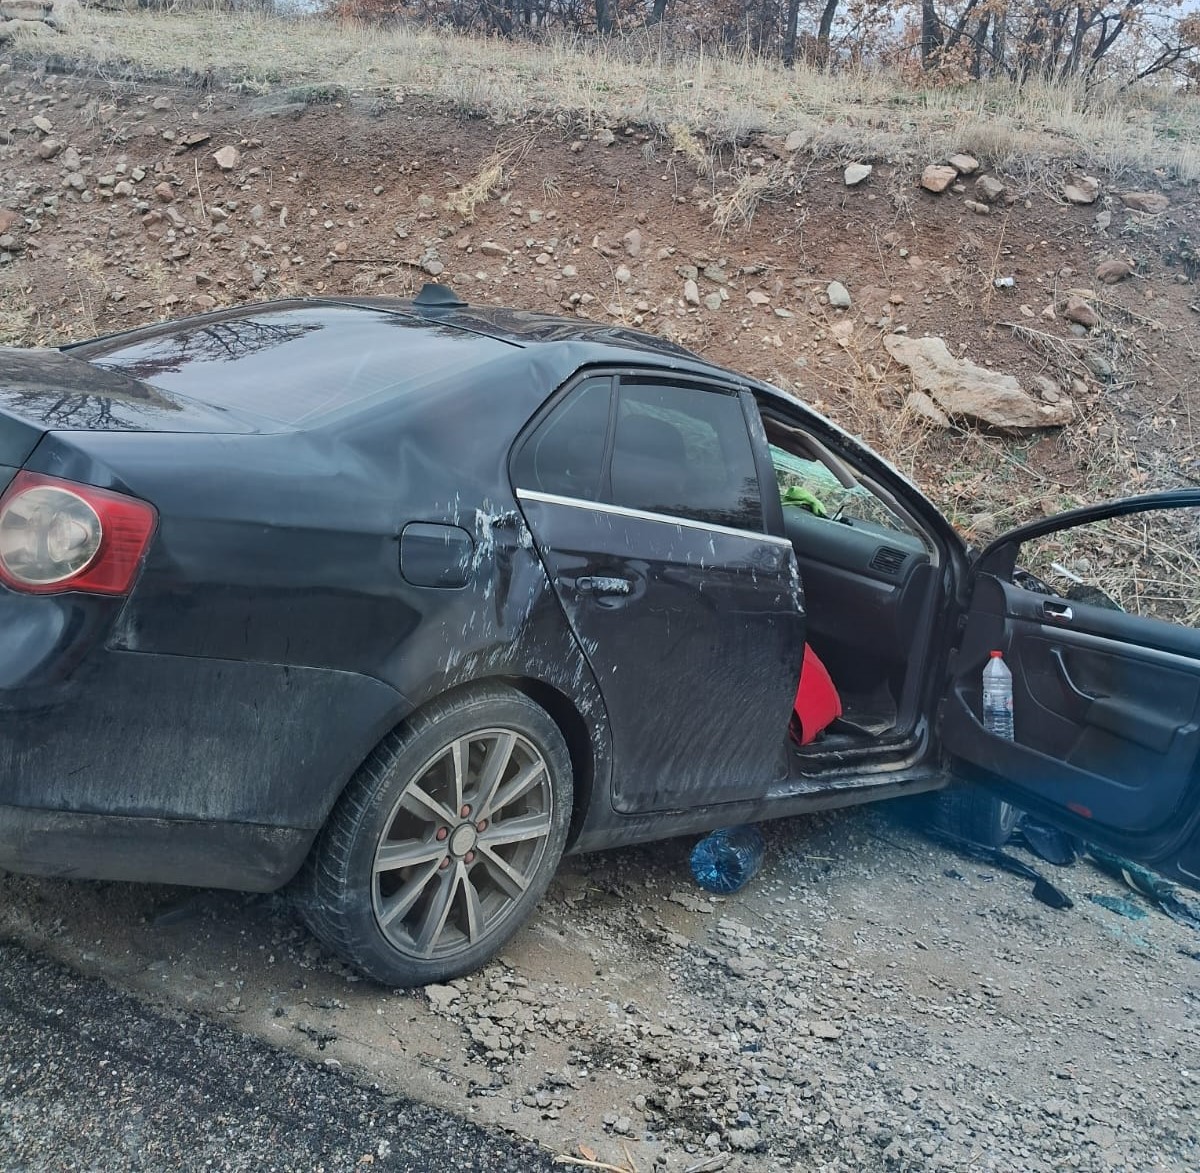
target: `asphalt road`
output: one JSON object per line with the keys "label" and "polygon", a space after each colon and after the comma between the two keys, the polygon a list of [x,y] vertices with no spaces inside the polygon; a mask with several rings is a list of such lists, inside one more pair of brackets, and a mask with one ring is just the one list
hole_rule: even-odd
{"label": "asphalt road", "polygon": [[451,1115],[362,1086],[340,1072],[293,1058],[236,1032],[193,1016],[166,1017],[109,988],[0,940],[0,1168],[9,1173],[84,1171],[239,1170],[316,1172],[355,1169],[442,1171],[537,1171],[555,1168],[546,1152],[485,1131]]}

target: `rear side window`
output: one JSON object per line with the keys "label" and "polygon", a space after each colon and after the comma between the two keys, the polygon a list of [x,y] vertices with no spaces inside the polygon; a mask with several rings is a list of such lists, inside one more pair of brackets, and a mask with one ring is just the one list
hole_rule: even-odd
{"label": "rear side window", "polygon": [[616,505],[758,532],[764,529],[760,485],[747,425],[738,396],[713,390],[664,382],[622,381],[619,388],[607,500]]}
{"label": "rear side window", "polygon": [[514,483],[519,487],[577,499],[596,500],[599,495],[609,420],[612,378],[604,377],[588,379],[571,391],[525,443],[518,454],[513,469]]}

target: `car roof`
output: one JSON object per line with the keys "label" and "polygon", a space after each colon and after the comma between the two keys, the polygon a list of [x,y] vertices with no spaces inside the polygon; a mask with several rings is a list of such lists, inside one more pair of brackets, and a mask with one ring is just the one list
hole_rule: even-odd
{"label": "car roof", "polygon": [[[391,350],[390,330],[378,330],[386,344],[377,352],[371,320],[415,327],[435,345],[438,332],[451,344],[458,366],[487,365],[498,373],[497,363],[506,349],[515,362],[520,351],[529,351],[534,379],[498,380],[492,385],[527,386],[545,395],[578,371],[588,367],[637,368],[651,364],[665,371],[781,394],[776,388],[709,362],[672,341],[620,325],[495,306],[469,305],[446,286],[428,283],[415,298],[332,296],[266,301],[219,309],[205,314],[158,323],[64,347],[64,353],[105,365],[117,350],[126,360],[146,358],[142,351],[161,349],[161,341],[252,323],[272,334],[281,328],[272,323],[303,319],[307,330],[318,322],[331,342],[343,332],[357,373],[361,355]],[[161,372],[157,377],[135,362],[135,373],[178,394],[193,394],[194,388]],[[223,343],[218,356],[223,361],[233,356]],[[151,367],[159,360],[157,354],[151,355]]]}
{"label": "car roof", "polygon": [[685,367],[709,376],[746,383],[754,380],[712,363],[673,341],[625,326],[605,324],[586,319],[504,307],[472,304],[462,300],[446,286],[428,283],[414,299],[380,297],[329,297],[320,299],[328,304],[353,305],[422,318],[521,347],[531,347],[565,343],[585,344],[607,352],[610,360],[620,358],[611,351],[625,351],[630,362],[644,361],[651,357],[674,369]]}
{"label": "car roof", "polygon": [[624,347],[675,359],[685,359],[708,366],[700,356],[669,340],[622,326],[605,325],[591,320],[495,306],[473,305],[461,300],[421,300],[432,287],[449,294],[445,286],[427,286],[416,299],[378,298],[325,298],[328,302],[351,304],[424,317],[520,346],[569,341],[587,341]]}
{"label": "car roof", "polygon": [[458,298],[448,287],[428,283],[416,298],[331,296],[279,299],[219,308],[203,314],[162,321],[64,346],[61,350],[85,355],[104,342],[167,335],[194,324],[260,317],[303,307],[337,306],[359,308],[424,320],[521,347],[567,342],[591,343],[598,347],[615,348],[667,360],[670,366],[683,362],[725,377],[745,378],[714,364],[672,341],[624,326],[603,324],[590,320],[496,306],[473,305]]}

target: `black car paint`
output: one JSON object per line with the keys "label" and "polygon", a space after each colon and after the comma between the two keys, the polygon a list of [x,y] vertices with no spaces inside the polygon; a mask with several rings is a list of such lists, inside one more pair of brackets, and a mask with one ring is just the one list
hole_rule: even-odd
{"label": "black car paint", "polygon": [[[713,367],[671,346],[630,332],[505,311],[342,301],[298,304],[339,314],[352,306],[389,317],[389,337],[434,322],[456,346],[478,348],[472,377],[433,379],[398,396],[374,396],[293,427],[255,412],[201,407],[185,395],[124,384],[97,398],[88,374],[89,420],[64,428],[53,379],[83,377],[88,369],[72,363],[187,327],[178,322],[71,348],[34,395],[13,386],[0,353],[0,440],[10,465],[59,476],[148,498],[160,511],[160,529],[128,601],[69,594],[33,597],[0,590],[0,864],[19,870],[268,889],[289,880],[346,780],[381,736],[434,696],[481,679],[506,680],[533,696],[563,728],[577,772],[572,849],[587,850],[931,788],[944,783],[927,721],[943,692],[945,659],[969,600],[968,552],[938,511],[890,467],[830,423],[773,389]],[[715,381],[790,417],[903,500],[936,550],[937,570],[913,733],[894,747],[832,755],[810,770],[781,770],[782,736],[747,735],[747,705],[781,703],[778,677],[758,696],[714,691],[712,739],[727,736],[751,767],[724,793],[696,767],[666,785],[631,768],[616,781],[608,705],[567,617],[574,605],[547,574],[526,518],[538,527],[531,503],[517,499],[508,469],[509,451],[557,390],[582,371],[618,368]],[[579,548],[591,523],[580,518],[554,537],[556,550]],[[193,318],[193,326],[297,307],[285,303]],[[689,701],[683,687],[656,701],[668,726]],[[777,505],[765,501],[771,535],[785,536]],[[684,586],[697,599],[706,580],[697,567]],[[598,565],[579,578],[624,578]]]}
{"label": "black car paint", "polygon": [[[789,544],[781,536],[780,510],[772,493],[757,532],[656,515],[591,500],[545,494],[530,487],[522,452],[582,383],[597,389],[609,402],[608,446],[611,442],[618,384],[646,377],[645,368],[592,368],[560,390],[531,421],[513,449],[509,471],[524,515],[573,633],[603,690],[611,728],[612,807],[623,816],[658,811],[679,812],[759,797],[789,776],[789,756],[779,732],[786,724],[796,689],[796,664],[802,659],[805,621],[803,592]],[[676,371],[672,377],[737,405],[733,413],[766,444],[758,414],[747,394],[732,383]],[[737,700],[736,719],[731,721],[731,698]],[[775,475],[768,464],[758,477]]]}
{"label": "black car paint", "polygon": [[[519,493],[521,504],[573,630],[604,690],[613,732],[613,804],[622,813],[673,810],[759,795],[788,775],[788,757],[781,731],[786,728],[803,654],[803,609],[790,548],[767,538],[591,509]],[[730,720],[730,696],[742,702],[735,720]],[[601,594],[596,582],[615,584]]]}
{"label": "black car paint", "polygon": [[[809,810],[938,781],[918,752],[883,778],[789,786],[782,736],[766,736],[778,710],[781,731],[790,699],[779,681],[801,628],[775,650],[780,662],[767,691],[747,696],[714,680],[705,720],[721,722],[740,762],[739,790],[693,754],[689,764],[626,761],[625,815],[614,802],[612,740],[604,698],[537,554],[508,477],[509,444],[565,380],[592,366],[646,367],[731,384],[731,375],[646,336],[532,315],[458,308],[415,315],[408,307],[376,302],[362,307],[419,326],[433,319],[461,344],[485,355],[487,380],[452,380],[296,429],[245,412],[206,409],[160,388],[144,392],[119,373],[96,368],[97,388],[115,391],[112,405],[92,395],[86,431],[50,431],[25,462],[27,468],[154,500],[161,525],[136,587],[126,604],[70,594],[33,599],[7,592],[6,655],[18,629],[34,632],[8,660],[11,687],[0,695],[0,727],[9,726],[0,755],[0,851],[27,869],[263,888],[290,877],[348,777],[383,733],[437,694],[488,676],[521,682],[564,726],[577,766],[576,850],[637,841],[736,819]],[[417,585],[401,573],[402,530],[413,523],[462,531],[476,589]],[[214,868],[212,851],[180,854],[176,824],[224,829],[241,850]],[[42,386],[16,404],[24,418],[49,429],[61,425],[54,383],[73,367],[57,362]],[[132,829],[92,838],[76,822],[90,813],[100,820],[143,820],[143,852],[107,852],[103,844],[129,842]],[[103,357],[114,350],[173,336],[174,323],[66,350],[70,357]],[[636,800],[638,783],[652,792],[667,765],[675,765],[664,799]],[[168,431],[194,413],[215,416],[208,431]],[[706,581],[699,558],[680,589],[700,596]],[[925,518],[953,548],[956,539],[930,505]],[[75,854],[52,850],[54,835],[70,837]],[[195,320],[220,324],[249,311],[225,312]],[[445,427],[448,397],[465,426]],[[762,699],[760,723],[744,722],[743,713]],[[683,695],[659,719],[670,728]],[[785,397],[742,379],[757,396]],[[826,440],[846,438],[818,419]],[[575,544],[590,525],[580,517]],[[880,461],[874,474],[895,479]]]}
{"label": "black car paint", "polygon": [[[582,655],[569,634],[507,484],[505,433],[514,435],[563,376],[559,366],[517,361],[523,352],[462,331],[463,343],[487,351],[489,380],[454,389],[470,429],[445,428],[439,387],[381,406],[386,418],[351,415],[317,429],[250,435],[154,435],[121,431],[51,432],[26,463],[27,468],[152,499],[160,511],[160,528],[138,583],[124,607],[71,595],[31,598],[5,592],[11,632],[34,626],[43,636],[24,648],[24,670],[0,703],[0,801],[18,808],[256,826],[273,845],[279,827],[305,832],[276,881],[289,879],[346,780],[379,738],[427,698],[488,676],[520,678],[555,694],[591,735],[589,776],[606,769],[604,706]],[[400,573],[400,533],[414,519],[469,528],[473,539],[470,572],[486,589],[468,591],[412,586]],[[235,866],[225,880],[232,886],[262,886],[260,864],[247,856],[245,876]],[[163,878],[166,861],[145,853],[145,878]]]}
{"label": "black car paint", "polygon": [[152,430],[175,432],[211,432],[246,429],[250,425],[238,415],[179,398],[123,372],[82,365],[63,350],[0,348],[0,411],[8,409],[0,435],[0,463],[20,466],[46,429],[146,432]]}
{"label": "black car paint", "polygon": [[[140,420],[92,398],[93,419],[108,430],[49,430],[24,463],[28,469],[144,497],[159,508],[160,527],[132,596],[125,602],[68,594],[33,598],[3,590],[5,682],[0,707],[0,851],[14,868],[266,888],[290,878],[349,775],[379,738],[428,698],[488,676],[521,682],[561,720],[580,768],[575,846],[588,847],[661,835],[662,819],[623,821],[610,802],[611,743],[605,703],[538,558],[507,476],[508,444],[556,388],[579,369],[614,359],[613,343],[557,321],[535,321],[533,331],[554,341],[525,350],[486,337],[498,324],[464,315],[457,343],[486,351],[487,379],[437,385],[297,430],[225,413],[219,430],[162,432],[186,415],[122,386],[122,398],[155,404]],[[474,590],[415,586],[400,573],[400,534],[412,522],[458,528],[470,536]],[[177,853],[181,821],[197,832],[224,825],[242,849],[218,869]],[[745,749],[763,760],[762,781],[741,809],[757,808],[777,773],[783,737]],[[22,397],[21,419],[56,428],[57,398]],[[131,856],[129,829],[108,837],[79,822],[90,815],[100,832],[106,820],[141,820],[143,848]],[[690,821],[722,822],[699,793],[687,804]],[[623,346],[614,356],[627,367],[647,362],[650,352]],[[668,367],[711,378],[712,368],[670,356]],[[447,428],[444,405],[450,395],[469,428]],[[113,350],[111,343],[71,350],[73,358]],[[703,577],[697,565],[685,589],[701,591]],[[68,838],[74,853],[54,851],[55,834]]]}

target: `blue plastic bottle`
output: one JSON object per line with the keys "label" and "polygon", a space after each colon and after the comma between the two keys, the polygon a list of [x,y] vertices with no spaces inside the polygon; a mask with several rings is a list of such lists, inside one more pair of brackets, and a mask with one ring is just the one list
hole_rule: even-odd
{"label": "blue plastic bottle", "polygon": [[697,843],[691,854],[691,869],[697,884],[708,891],[720,894],[729,894],[742,888],[759,870],[765,851],[764,839],[757,827],[748,824],[717,830]]}

